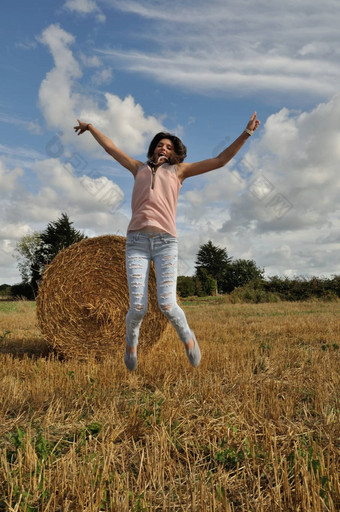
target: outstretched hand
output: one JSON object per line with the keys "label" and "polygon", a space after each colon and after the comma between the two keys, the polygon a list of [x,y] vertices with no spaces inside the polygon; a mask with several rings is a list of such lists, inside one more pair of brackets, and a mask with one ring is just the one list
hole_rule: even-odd
{"label": "outstretched hand", "polygon": [[78,136],[82,134],[86,131],[88,130],[88,123],[82,122],[78,119],[77,118],[78,124],[79,122],[78,126],[75,126],[74,129]]}
{"label": "outstretched hand", "polygon": [[246,129],[248,129],[254,131],[258,128],[261,123],[260,120],[257,119],[257,115],[256,110],[252,115],[246,127]]}

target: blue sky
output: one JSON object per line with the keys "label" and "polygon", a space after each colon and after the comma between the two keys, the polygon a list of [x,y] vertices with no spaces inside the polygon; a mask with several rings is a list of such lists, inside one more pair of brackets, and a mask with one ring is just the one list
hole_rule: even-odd
{"label": "blue sky", "polygon": [[149,141],[156,132],[165,129],[177,133],[188,147],[188,161],[196,161],[217,154],[243,130],[252,112],[256,110],[262,122],[261,127],[232,162],[222,169],[186,180],[181,190],[177,219],[180,254],[179,273],[189,275],[194,272],[194,260],[200,245],[208,241],[225,248],[233,258],[254,259],[267,275],[331,275],[340,273],[339,159],[340,155],[340,63],[339,3],[333,0],[319,2],[307,0],[280,2],[276,1],[174,0],[170,3],[163,0],[79,0],[12,2],[5,0],[1,3],[0,160],[0,284],[20,282],[14,248],[22,236],[43,229],[66,211],[76,227],[91,236],[109,233],[125,234],[130,214],[130,200],[133,181],[131,174],[108,157],[88,134],[78,137],[72,131],[77,118],[91,122],[133,156],[143,160]]}

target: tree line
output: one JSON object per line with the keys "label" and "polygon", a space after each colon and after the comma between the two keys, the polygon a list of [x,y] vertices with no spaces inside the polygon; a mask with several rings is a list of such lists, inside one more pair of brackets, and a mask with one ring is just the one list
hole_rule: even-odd
{"label": "tree line", "polygon": [[233,260],[228,254],[226,249],[215,246],[210,242],[200,246],[195,263],[195,272],[193,276],[178,276],[178,293],[181,297],[214,295],[219,294],[228,294],[233,302],[274,302],[282,300],[291,301],[299,301],[317,299],[333,301],[340,299],[340,276],[335,275],[330,278],[313,276],[309,277],[297,276],[293,278],[276,276],[265,277],[263,269],[257,266],[254,260],[239,259]]}
{"label": "tree line", "polygon": [[[337,300],[340,296],[340,276],[335,275],[330,278],[318,277],[305,278],[300,276],[293,278],[275,276],[265,277],[264,270],[256,265],[255,260],[235,259],[228,255],[227,249],[216,246],[210,241],[200,246],[196,256],[195,265],[195,273],[191,276],[178,276],[177,290],[179,297],[222,295],[228,294],[233,302],[269,302],[283,300],[293,301],[317,299],[328,300]],[[12,286],[5,284],[0,285],[0,297],[22,297],[32,300],[36,298],[44,270],[57,254],[63,249],[86,238],[85,234],[75,229],[67,214],[62,213],[60,218],[48,224],[43,232],[35,232],[21,238],[16,247],[18,266],[22,278],[22,282]]]}

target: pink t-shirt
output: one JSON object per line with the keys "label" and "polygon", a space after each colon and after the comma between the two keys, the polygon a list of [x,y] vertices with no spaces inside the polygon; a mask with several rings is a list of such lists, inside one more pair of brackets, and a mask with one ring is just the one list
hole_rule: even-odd
{"label": "pink t-shirt", "polygon": [[181,184],[177,176],[177,170],[176,165],[172,165],[165,163],[156,170],[153,180],[151,167],[145,163],[139,168],[135,177],[135,181],[131,199],[132,217],[127,231],[136,231],[143,228],[150,227],[155,227],[176,237],[177,235],[175,220],[177,205]]}

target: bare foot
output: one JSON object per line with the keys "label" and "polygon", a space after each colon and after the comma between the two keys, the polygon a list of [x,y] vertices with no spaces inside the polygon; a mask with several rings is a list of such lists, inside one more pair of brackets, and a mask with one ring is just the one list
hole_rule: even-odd
{"label": "bare foot", "polygon": [[137,365],[137,346],[129,347],[131,346],[126,345],[126,348],[124,356],[124,361],[126,366],[129,371],[133,371],[136,369]]}
{"label": "bare foot", "polygon": [[191,365],[195,367],[199,365],[201,358],[201,353],[197,341],[193,332],[192,333],[192,337],[189,341],[189,342],[185,344],[186,353],[188,358]]}
{"label": "bare foot", "polygon": [[187,350],[192,350],[190,349],[194,348],[194,342],[193,337],[190,341],[185,344],[185,346]]}
{"label": "bare foot", "polygon": [[137,351],[137,347],[135,346],[131,347],[127,345],[126,347],[126,351],[130,354],[135,354]]}

